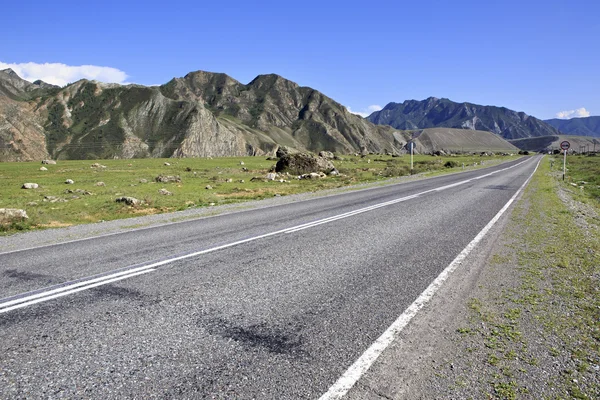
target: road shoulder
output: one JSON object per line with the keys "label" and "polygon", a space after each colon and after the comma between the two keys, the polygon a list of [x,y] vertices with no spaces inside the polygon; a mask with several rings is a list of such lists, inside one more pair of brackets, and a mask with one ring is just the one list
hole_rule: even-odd
{"label": "road shoulder", "polygon": [[[596,218],[587,207],[583,216],[575,201],[562,192],[563,202],[558,197],[558,184],[550,175],[546,160],[509,215],[505,215],[471,254],[466,261],[448,280],[422,312],[414,318],[398,338],[348,394],[347,399],[516,398],[600,398],[599,347],[600,335],[598,282],[600,278],[600,234]],[[561,245],[570,247],[561,254]],[[590,222],[582,226],[582,219]]]}

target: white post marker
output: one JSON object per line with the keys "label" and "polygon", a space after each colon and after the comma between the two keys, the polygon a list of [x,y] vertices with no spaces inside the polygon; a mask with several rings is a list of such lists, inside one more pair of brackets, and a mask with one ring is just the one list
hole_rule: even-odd
{"label": "white post marker", "polygon": [[416,145],[413,141],[407,143],[407,146],[410,152],[410,170],[411,176],[413,173],[413,159],[414,149],[416,146]]}
{"label": "white post marker", "polygon": [[560,145],[561,149],[562,149],[564,154],[563,167],[563,181],[565,180],[566,168],[566,160],[567,152],[570,147],[570,143],[567,141],[562,141]]}

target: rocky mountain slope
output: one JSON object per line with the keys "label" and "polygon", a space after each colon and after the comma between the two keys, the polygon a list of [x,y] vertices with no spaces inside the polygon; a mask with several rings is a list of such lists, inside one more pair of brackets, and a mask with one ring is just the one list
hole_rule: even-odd
{"label": "rocky mountain slope", "polygon": [[389,125],[397,129],[420,129],[440,127],[490,131],[507,139],[515,139],[559,134],[557,129],[536,118],[521,112],[513,111],[503,107],[485,106],[468,103],[457,103],[447,99],[440,99],[432,97],[422,101],[408,100],[402,103],[390,103],[381,110],[374,113],[367,117],[369,121],[382,125]]}
{"label": "rocky mountain slope", "polygon": [[589,136],[596,137],[600,137],[600,116],[590,116],[592,117],[587,117],[567,119],[553,119],[545,120],[546,123],[556,128],[563,133],[571,135]]}
{"label": "rocky mountain slope", "polygon": [[416,144],[416,152],[423,154],[433,153],[437,151],[443,151],[447,153],[465,153],[487,151],[502,153],[517,153],[519,149],[500,137],[490,132],[449,128],[430,128],[411,132],[413,140]]}
{"label": "rocky mountain slope", "polygon": [[12,70],[3,70],[0,77],[0,160],[25,160],[46,157],[69,159],[84,159],[150,157],[230,156],[273,154],[281,144],[300,150],[348,152],[400,152],[409,136],[390,127],[375,125],[347,111],[345,107],[314,89],[302,87],[277,75],[262,75],[245,85],[224,74],[197,71],[173,80],[162,86],[121,85],[82,80],[60,88],[40,82],[30,83],[21,79]]}

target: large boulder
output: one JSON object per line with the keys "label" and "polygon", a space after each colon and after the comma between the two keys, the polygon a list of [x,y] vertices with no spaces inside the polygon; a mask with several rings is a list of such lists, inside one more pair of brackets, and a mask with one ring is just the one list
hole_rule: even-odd
{"label": "large boulder", "polygon": [[311,153],[296,153],[294,154],[288,154],[280,158],[276,165],[275,172],[287,172],[294,175],[298,175],[309,174],[313,172],[317,173],[319,172],[328,173],[336,167],[326,158],[316,156]]}

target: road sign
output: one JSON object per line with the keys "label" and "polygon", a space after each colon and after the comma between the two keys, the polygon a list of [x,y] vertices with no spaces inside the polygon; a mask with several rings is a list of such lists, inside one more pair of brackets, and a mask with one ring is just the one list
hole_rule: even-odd
{"label": "road sign", "polygon": [[563,151],[564,156],[563,165],[563,181],[565,180],[566,170],[566,165],[567,151],[570,147],[570,143],[568,141],[564,141],[560,143],[560,146]]}

